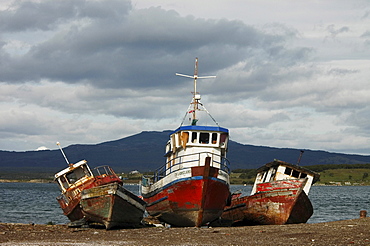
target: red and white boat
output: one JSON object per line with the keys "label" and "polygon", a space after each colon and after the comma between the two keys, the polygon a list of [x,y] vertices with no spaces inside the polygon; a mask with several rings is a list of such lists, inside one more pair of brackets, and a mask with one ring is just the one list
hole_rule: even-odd
{"label": "red and white boat", "polygon": [[257,176],[250,196],[240,197],[240,194],[233,194],[231,205],[226,207],[220,221],[224,225],[228,223],[235,225],[254,225],[258,224],[267,225],[275,225],[288,224],[305,223],[313,215],[313,208],[308,196],[309,191],[312,185],[319,180],[319,174],[303,167],[278,160],[266,164],[257,170]]}
{"label": "red and white boat", "polygon": [[[229,162],[226,157],[229,135],[228,129],[220,127],[209,114],[200,101],[201,98],[196,89],[196,85],[197,79],[214,77],[215,76],[199,77],[197,72],[198,68],[196,58],[194,76],[190,76],[181,74],[175,74],[194,79],[194,87],[193,98],[188,110],[184,118],[189,115],[189,125],[182,125],[169,135],[169,141],[167,142],[165,154],[166,162],[163,166],[156,170],[154,176],[150,177],[144,176],[142,182],[142,194],[143,198],[147,203],[146,209],[150,216],[154,216],[161,221],[174,226],[181,227],[192,226],[199,227],[208,223],[218,218],[222,213],[224,208],[230,200],[229,181]],[[198,120],[197,115],[201,111],[206,112],[211,118],[215,122],[216,126],[205,126],[197,125]]]}

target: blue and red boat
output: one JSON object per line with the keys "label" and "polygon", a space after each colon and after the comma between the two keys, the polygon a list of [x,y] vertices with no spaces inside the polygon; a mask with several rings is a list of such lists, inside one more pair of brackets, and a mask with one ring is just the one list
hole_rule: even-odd
{"label": "blue and red boat", "polygon": [[[227,205],[231,197],[229,187],[229,175],[230,171],[229,162],[226,157],[228,147],[229,133],[228,129],[221,127],[208,112],[200,101],[201,97],[197,91],[196,86],[197,79],[204,78],[210,78],[215,76],[198,77],[198,63],[196,58],[194,75],[190,76],[181,74],[176,75],[187,77],[194,79],[194,89],[192,101],[186,114],[184,119],[189,115],[189,125],[183,125],[184,121],[181,126],[171,133],[167,142],[165,154],[166,160],[165,164],[155,171],[153,176],[144,176],[141,185],[143,199],[147,202],[146,209],[150,216],[154,216],[159,220],[173,226],[182,227],[193,226],[198,227],[206,225],[221,216],[225,206]],[[216,125],[214,126],[198,125],[198,113],[207,113]]]}

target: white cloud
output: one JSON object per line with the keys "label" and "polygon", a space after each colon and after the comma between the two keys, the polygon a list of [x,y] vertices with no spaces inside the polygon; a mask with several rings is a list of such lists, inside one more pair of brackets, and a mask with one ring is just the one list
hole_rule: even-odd
{"label": "white cloud", "polygon": [[98,1],[88,0],[66,1],[62,0],[24,1],[6,1],[0,8],[0,63],[2,70],[0,74],[0,149],[13,150],[31,150],[43,146],[51,149],[57,140],[65,145],[75,143],[96,143],[120,138],[146,130],[163,130],[176,128],[180,123],[191,99],[192,81],[175,76],[175,72],[193,74],[195,56],[199,56],[199,75],[217,75],[217,79],[199,80],[198,87],[206,107],[222,126],[230,128],[232,138],[242,143],[283,147],[320,149],[353,153],[369,153],[370,128],[367,123],[369,108],[370,29],[365,23],[370,19],[370,8],[366,0],[313,2],[284,0],[274,2],[263,0],[241,0],[202,2],[196,1],[160,0],[153,3],[149,1]]}

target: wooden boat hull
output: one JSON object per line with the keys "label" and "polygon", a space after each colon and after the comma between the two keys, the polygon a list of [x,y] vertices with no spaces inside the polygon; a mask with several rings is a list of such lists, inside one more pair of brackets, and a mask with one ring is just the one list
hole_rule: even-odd
{"label": "wooden boat hull", "polygon": [[228,221],[234,225],[255,225],[259,224],[266,225],[277,225],[288,224],[305,223],[313,215],[313,208],[311,203],[303,188],[306,180],[283,180],[260,184],[259,189],[260,192],[250,196],[246,196],[234,199],[231,202],[231,206],[226,207],[224,212],[221,217],[224,222]]}
{"label": "wooden boat hull", "polygon": [[135,195],[125,189],[119,183],[113,183],[88,189],[82,190],[80,205],[81,203],[82,212],[87,221],[101,223],[105,225],[106,229],[110,229],[114,227],[136,227],[140,225],[145,211],[145,202]]}
{"label": "wooden boat hull", "polygon": [[84,217],[80,204],[81,195],[80,190],[84,189],[87,187],[91,187],[95,185],[94,179],[91,179],[91,180],[87,182],[76,190],[75,189],[67,190],[66,193],[61,195],[62,196],[57,197],[57,200],[59,204],[63,211],[63,214],[68,217],[68,219],[72,222],[82,220]]}
{"label": "wooden boat hull", "polygon": [[63,197],[61,196],[62,197],[58,197],[57,200],[59,204],[63,211],[63,214],[66,215],[71,222],[79,220],[83,218],[83,214],[81,209],[79,205],[79,199],[76,199],[72,200],[69,204],[65,204],[67,203],[63,201]]}
{"label": "wooden boat hull", "polygon": [[81,190],[87,189],[101,185],[105,184],[114,183],[120,180],[114,176],[106,176],[102,177],[98,176],[98,177],[93,178],[82,184],[76,189],[69,189],[63,194],[56,198],[59,204],[63,211],[63,214],[68,217],[68,219],[72,222],[85,220],[80,204],[81,194]]}
{"label": "wooden boat hull", "polygon": [[[221,215],[230,195],[229,186],[226,182],[217,178],[218,169],[213,167],[201,166],[199,167],[192,167],[192,177],[175,180],[165,186],[143,195],[144,199],[147,203],[146,209],[151,216],[157,217],[161,221],[179,227],[190,227],[194,226],[199,227],[208,223],[216,219]],[[198,175],[203,174],[202,177]]]}

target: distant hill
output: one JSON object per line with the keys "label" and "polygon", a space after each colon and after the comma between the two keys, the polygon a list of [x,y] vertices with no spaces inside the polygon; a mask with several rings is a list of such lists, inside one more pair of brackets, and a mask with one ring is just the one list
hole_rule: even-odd
{"label": "distant hill", "polygon": [[[140,172],[153,171],[160,166],[164,164],[165,160],[163,156],[166,142],[171,131],[155,132],[157,131],[145,131],[138,134],[112,141],[88,145],[77,144],[66,147],[64,151],[70,162],[74,163],[82,159],[86,159],[92,168],[101,165],[109,165],[117,172],[126,172],[134,170],[139,170]],[[43,174],[52,175],[60,170],[64,169],[67,165],[60,151],[56,150],[30,151],[23,152],[5,151],[0,151],[0,178],[6,178],[7,173],[26,173],[34,175],[37,174]],[[278,159],[293,163],[297,162],[300,153],[300,149],[278,148],[260,146],[246,145],[231,141],[229,142],[229,151],[227,155],[231,163],[231,169],[251,169],[256,168],[274,159]],[[300,165],[337,164],[355,164],[370,163],[370,156],[341,154],[322,151],[305,150]]]}

